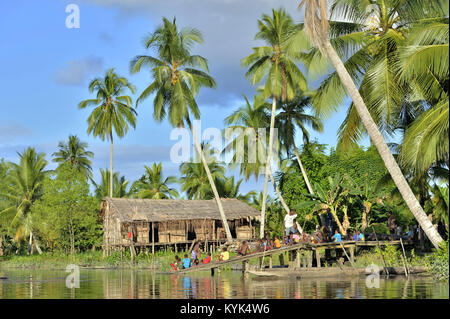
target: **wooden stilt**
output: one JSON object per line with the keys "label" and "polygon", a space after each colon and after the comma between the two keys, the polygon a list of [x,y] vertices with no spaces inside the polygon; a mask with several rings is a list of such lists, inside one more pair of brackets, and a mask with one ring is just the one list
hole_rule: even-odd
{"label": "wooden stilt", "polygon": [[351,263],[354,263],[355,261],[355,246],[352,246],[349,248],[350,256]]}
{"label": "wooden stilt", "polygon": [[272,269],[273,267],[273,259],[271,254],[269,257],[269,268]]}
{"label": "wooden stilt", "polygon": [[316,265],[319,269],[321,267],[320,254],[319,248],[318,250],[317,247],[315,251],[316,259]]}
{"label": "wooden stilt", "polygon": [[152,255],[156,254],[155,253],[155,235],[154,226],[154,222],[152,222]]}
{"label": "wooden stilt", "polygon": [[307,260],[308,262],[307,266],[308,268],[312,268],[312,254],[313,254],[312,250],[307,250]]}

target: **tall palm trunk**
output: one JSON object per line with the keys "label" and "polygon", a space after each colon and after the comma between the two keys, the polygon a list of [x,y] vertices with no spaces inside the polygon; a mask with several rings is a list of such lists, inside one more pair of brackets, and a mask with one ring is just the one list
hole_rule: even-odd
{"label": "tall palm trunk", "polygon": [[219,196],[217,189],[209,168],[208,164],[206,160],[200,144],[198,140],[192,125],[190,123],[189,126],[193,135],[195,145],[197,150],[201,157],[201,160],[207,174],[208,179],[214,194],[216,201],[221,217],[223,226],[226,233],[228,243],[232,243],[233,240],[225,214],[220,197]]}
{"label": "tall palm trunk", "polygon": [[110,149],[110,164],[109,189],[109,197],[113,198],[113,136],[111,132],[110,137],[110,142],[111,140]]}
{"label": "tall palm trunk", "polygon": [[269,141],[268,152],[266,164],[265,177],[264,187],[263,194],[263,198],[261,212],[261,217],[260,238],[264,238],[265,218],[266,201],[267,197],[268,180],[271,169],[272,148],[273,146],[273,136],[275,123],[276,101],[275,95],[273,97],[270,126]]}
{"label": "tall palm trunk", "polygon": [[386,143],[376,124],[373,120],[358,90],[340,58],[332,46],[327,37],[322,42],[326,52],[338,74],[341,81],[347,90],[368,133],[372,142],[376,147],[382,159],[394,182],[412,213],[434,246],[438,248],[442,238],[432,224],[412,191]]}
{"label": "tall palm trunk", "polygon": [[297,149],[295,143],[295,141],[293,146],[294,150],[294,153],[296,157],[298,163],[303,177],[309,192],[312,195],[314,195],[314,192],[311,186],[310,182],[306,173],[306,171],[303,166]]}
{"label": "tall palm trunk", "polygon": [[277,195],[285,211],[288,213],[290,212],[290,210],[288,206],[284,200],[278,187],[274,179],[272,172],[270,170],[269,174],[272,184]]}

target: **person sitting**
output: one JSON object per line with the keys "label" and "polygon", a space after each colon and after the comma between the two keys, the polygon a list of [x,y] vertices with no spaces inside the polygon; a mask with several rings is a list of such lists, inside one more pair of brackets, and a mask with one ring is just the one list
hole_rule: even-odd
{"label": "person sitting", "polygon": [[339,233],[337,229],[336,228],[335,233],[332,238],[335,243],[340,243],[342,241],[342,237],[340,233]]}
{"label": "person sitting", "polygon": [[267,234],[265,239],[263,240],[264,250],[267,251],[272,249],[273,248],[273,244],[270,238],[270,236],[271,235]]}
{"label": "person sitting", "polygon": [[274,247],[277,248],[281,248],[281,243],[277,235],[275,235],[274,238]]}
{"label": "person sitting", "polygon": [[218,258],[218,261],[225,261],[229,259],[230,257],[226,247],[224,247],[223,246],[222,251]]}
{"label": "person sitting", "polygon": [[292,235],[292,242],[297,244],[298,243],[299,243],[301,238],[299,234],[300,233],[295,233],[293,234]]}
{"label": "person sitting", "polygon": [[356,230],[355,230],[353,234],[352,240],[354,241],[358,241],[358,234]]}
{"label": "person sitting", "polygon": [[193,263],[192,266],[198,266],[199,264],[199,260],[200,259],[196,258]]}
{"label": "person sitting", "polygon": [[186,253],[184,256],[184,259],[182,260],[183,268],[186,269],[190,268],[191,264],[191,259],[187,257],[189,256]]}
{"label": "person sitting", "polygon": [[264,250],[264,245],[262,239],[258,239],[257,243],[256,244],[256,252],[263,252]]}
{"label": "person sitting", "polygon": [[361,241],[364,242],[365,240],[364,234],[362,234],[358,229],[357,234],[357,241]]}
{"label": "person sitting", "polygon": [[237,251],[238,256],[244,256],[248,254],[249,252],[250,254],[250,249],[248,245],[247,241],[243,241],[241,246],[240,247]]}
{"label": "person sitting", "polygon": [[176,254],[174,262],[171,264],[171,268],[173,269],[170,269],[174,271],[178,270],[178,266],[182,265],[181,264],[181,261],[179,257],[178,258],[178,254],[177,256]]}
{"label": "person sitting", "polygon": [[208,252],[207,257],[203,259],[203,264],[207,264],[211,262],[211,252]]}
{"label": "person sitting", "polygon": [[313,235],[313,243],[321,243],[323,240],[323,235],[318,225],[316,225],[316,229]]}

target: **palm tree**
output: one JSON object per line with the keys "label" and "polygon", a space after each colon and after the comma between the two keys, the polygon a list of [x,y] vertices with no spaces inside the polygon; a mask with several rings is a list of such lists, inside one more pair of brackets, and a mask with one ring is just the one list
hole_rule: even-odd
{"label": "palm tree", "polygon": [[304,143],[309,144],[309,133],[305,126],[308,125],[318,132],[323,132],[323,124],[317,115],[310,115],[305,112],[305,108],[311,108],[311,100],[309,96],[299,92],[294,100],[286,102],[280,104],[281,108],[281,112],[278,113],[276,119],[276,126],[278,129],[280,140],[289,158],[292,149],[293,150],[302,174],[304,180],[310,194],[314,194],[313,190],[299,155],[295,142],[295,135],[297,127],[301,130]]}
{"label": "palm tree", "polygon": [[10,229],[15,228],[15,239],[20,240],[22,236],[29,235],[29,239],[30,253],[32,249],[33,242],[39,253],[40,251],[37,242],[33,236],[33,224],[31,212],[35,202],[41,195],[41,190],[42,184],[48,172],[44,170],[47,164],[44,153],[36,153],[35,149],[30,147],[26,149],[23,153],[18,153],[20,160],[19,164],[14,163],[10,163],[10,168],[9,173],[6,179],[7,193],[0,195],[11,200],[11,205],[0,212],[0,214],[4,214],[13,213],[14,215],[10,224]]}
{"label": "palm tree", "polygon": [[220,196],[224,198],[235,198],[250,204],[252,197],[257,194],[254,190],[244,194],[239,193],[239,189],[241,184],[243,180],[239,179],[236,183],[234,176],[229,177],[219,178],[217,185]]}
{"label": "palm tree", "polygon": [[145,165],[145,174],[137,181],[131,186],[131,192],[137,192],[137,197],[142,198],[160,199],[175,198],[179,196],[177,190],[168,186],[170,184],[176,183],[177,181],[176,177],[170,176],[164,179],[162,173],[162,163],[156,164],[154,162],[152,167]]}
{"label": "palm tree", "polygon": [[[119,138],[123,138],[129,128],[128,123],[135,129],[136,123],[136,112],[132,106],[132,100],[130,96],[124,95],[127,88],[134,94],[135,88],[126,78],[118,76],[113,69],[109,69],[106,73],[104,78],[95,78],[89,85],[89,90],[92,94],[96,90],[96,98],[82,101],[78,104],[79,109],[83,109],[88,106],[93,105],[95,107],[88,119],[88,134],[92,133],[94,137],[100,137],[102,141],[106,139],[110,141],[110,172],[113,172],[113,130]],[[110,175],[109,188],[109,196],[113,197],[113,175]]]}
{"label": "palm tree", "polygon": [[[247,181],[252,175],[257,180],[265,165],[265,157],[268,143],[265,128],[270,124],[270,118],[266,110],[270,106],[261,95],[255,95],[252,105],[244,95],[246,104],[235,111],[223,121],[229,126],[225,129],[225,135],[229,134],[232,139],[224,148],[223,153],[233,153],[233,157],[230,165],[233,170],[239,162],[240,164],[240,173]],[[289,213],[290,209],[284,200],[278,187],[271,171],[269,171],[269,176],[275,191],[285,211]],[[264,134],[260,133],[260,128],[264,128]]]}
{"label": "palm tree", "polygon": [[[185,162],[180,165],[180,172],[182,175],[178,182],[181,184],[181,190],[186,193],[188,199],[211,199],[215,197],[215,195],[209,182],[209,176],[203,164],[192,160],[189,162]],[[224,179],[225,166],[212,159],[208,161],[208,169],[215,185],[219,179]],[[201,147],[205,152],[210,151],[210,146],[202,144]]]}
{"label": "palm tree", "polygon": [[423,175],[434,165],[444,162],[445,166],[449,167],[448,159],[449,149],[449,94],[448,90],[449,68],[449,53],[448,4],[447,5],[446,18],[423,22],[419,22],[410,32],[406,45],[400,50],[401,80],[407,83],[415,83],[416,99],[426,105],[426,110],[416,118],[414,122],[407,129],[400,149],[400,164],[412,168],[416,175]]}
{"label": "palm tree", "polygon": [[53,162],[59,163],[63,163],[68,162],[79,171],[84,173],[88,177],[92,177],[92,163],[90,159],[94,158],[94,153],[86,150],[88,146],[87,143],[81,142],[76,135],[69,135],[68,143],[61,141],[58,145],[59,151],[52,154],[53,158],[54,156]]}
{"label": "palm tree", "polygon": [[154,48],[158,57],[143,55],[136,56],[131,62],[130,67],[132,73],[139,72],[143,66],[150,67],[154,80],[141,94],[137,100],[137,104],[156,91],[154,101],[154,119],[160,122],[168,115],[170,124],[174,127],[183,127],[188,126],[192,133],[196,149],[199,154],[215,197],[225,230],[228,242],[233,242],[223,207],[207,162],[191,122],[191,113],[195,119],[200,119],[200,112],[195,98],[201,87],[216,88],[216,81],[206,72],[209,72],[207,60],[203,57],[198,55],[191,55],[191,48],[196,42],[200,44],[204,41],[199,30],[186,28],[179,31],[177,27],[175,17],[172,22],[163,17],[163,25],[145,39],[145,49]]}
{"label": "palm tree", "polygon": [[305,91],[307,90],[307,86],[306,79],[295,63],[300,58],[299,51],[298,40],[301,34],[299,25],[295,24],[292,19],[282,8],[277,11],[272,9],[272,16],[267,15],[263,15],[262,20],[258,20],[259,32],[256,34],[255,39],[265,41],[268,46],[264,46],[253,48],[253,53],[242,60],[242,65],[249,68],[246,73],[246,78],[250,77],[252,84],[260,83],[266,76],[267,78],[263,93],[264,98],[272,97],[272,108],[270,125],[269,142],[267,156],[264,188],[261,212],[261,222],[260,237],[264,238],[265,215],[265,211],[268,181],[272,156],[273,139],[275,122],[276,103],[278,99],[283,101],[292,100],[295,96],[298,87]]}
{"label": "palm tree", "polygon": [[327,0],[302,0],[300,7],[305,6],[305,30],[314,45],[318,47],[323,55],[329,58],[337,73],[342,84],[348,92],[351,98],[359,116],[373,143],[376,147],[403,198],[416,219],[435,247],[438,248],[442,238],[436,230],[417,200],[407,182],[400,168],[395,160],[371,115],[353,80],[339,56],[330,41],[328,35],[327,4]]}
{"label": "palm tree", "polygon": [[[94,185],[95,191],[95,195],[100,201],[105,197],[110,197],[121,198],[130,196],[130,190],[127,190],[127,185],[128,187],[129,182],[124,176],[120,176],[119,172],[115,172],[112,178],[108,169],[100,169],[101,177],[101,181],[97,184],[92,178],[91,181]],[[113,181],[113,190],[111,194],[110,184],[111,178]]]}

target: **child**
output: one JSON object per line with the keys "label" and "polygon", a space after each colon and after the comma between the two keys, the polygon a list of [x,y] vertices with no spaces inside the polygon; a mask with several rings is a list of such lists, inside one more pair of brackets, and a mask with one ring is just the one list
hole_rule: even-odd
{"label": "child", "polygon": [[293,235],[292,233],[292,238],[293,242],[298,243],[300,242],[300,235],[298,233],[294,233]]}
{"label": "child", "polygon": [[208,253],[207,257],[203,260],[203,264],[208,264],[211,260],[211,252],[208,252]]}
{"label": "child", "polygon": [[262,252],[264,251],[264,247],[262,239],[260,239],[262,238],[258,239],[256,246],[256,252]]}
{"label": "child", "polygon": [[237,252],[238,256],[245,256],[248,252],[249,254],[249,247],[247,243],[247,241],[243,241],[242,245],[240,247]]}
{"label": "child", "polygon": [[171,265],[172,270],[176,271],[177,269],[178,271],[178,267],[181,262],[180,258],[177,256],[175,256],[175,260]]}
{"label": "child", "polygon": [[342,241],[342,237],[340,233],[339,233],[337,229],[336,228],[334,236],[332,238],[334,242],[339,243]]}
{"label": "child", "polygon": [[191,265],[191,259],[187,257],[189,256],[186,253],[184,256],[184,260],[183,258],[182,262],[184,269],[188,269]]}
{"label": "child", "polygon": [[281,243],[277,235],[275,235],[274,240],[274,244],[275,248],[279,248],[281,247]]}
{"label": "child", "polygon": [[229,259],[229,252],[228,252],[226,247],[224,247],[222,248],[222,252],[219,256],[219,261],[225,261]]}

